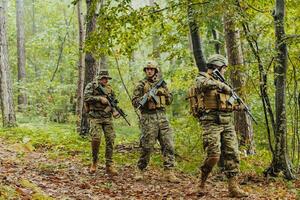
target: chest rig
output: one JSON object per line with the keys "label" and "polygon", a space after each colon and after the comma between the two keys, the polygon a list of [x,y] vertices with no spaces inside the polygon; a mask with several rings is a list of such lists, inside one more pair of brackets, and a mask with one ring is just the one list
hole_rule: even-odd
{"label": "chest rig", "polygon": [[[150,100],[149,98],[146,104],[145,107],[148,110],[153,110],[163,108],[167,107],[166,106],[166,96],[169,94],[166,94],[166,90],[162,87],[160,87],[157,91],[157,96],[159,100],[156,104],[152,97]],[[145,80],[144,83],[144,88],[143,90],[144,94],[150,91],[151,89],[155,84],[155,82],[150,82],[147,80]]]}
{"label": "chest rig", "polygon": [[[106,104],[102,104],[101,101],[97,101],[93,103],[89,104],[90,110],[101,111],[105,111],[107,109],[108,105]],[[98,83],[93,83],[93,96],[101,96],[105,97],[105,95],[100,95],[99,91],[98,90],[97,91]],[[105,88],[107,94],[110,95],[112,94],[112,89],[110,85],[107,85],[103,88]]]}
{"label": "chest rig", "polygon": [[[190,113],[194,116],[196,117],[206,112],[213,111],[219,111],[228,112],[233,111],[233,107],[232,105],[228,103],[228,99],[232,96],[223,92],[218,89],[206,90],[205,91],[195,85],[194,85],[189,89],[188,94],[188,98],[190,106]],[[214,78],[209,75],[205,73],[206,74],[202,74],[199,76],[203,76],[217,82],[219,81],[214,79]]]}

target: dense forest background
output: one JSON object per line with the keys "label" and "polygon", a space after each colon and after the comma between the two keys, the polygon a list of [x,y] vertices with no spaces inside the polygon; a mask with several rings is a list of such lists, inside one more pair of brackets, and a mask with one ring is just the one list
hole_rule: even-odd
{"label": "dense forest background", "polygon": [[[242,158],[241,169],[248,182],[248,191],[258,193],[257,198],[266,196],[271,191],[280,189],[273,198],[299,198],[298,181],[287,182],[283,180],[294,180],[299,171],[300,153],[299,112],[300,106],[299,71],[300,57],[300,19],[299,0],[287,1],[256,1],[252,0],[242,1],[157,0],[87,1],[75,0],[27,0],[7,1],[1,0],[1,17],[5,16],[6,33],[8,52],[8,67],[12,85],[13,108],[16,115],[16,122],[6,123],[5,116],[5,101],[1,98],[3,126],[0,131],[2,145],[16,150],[15,159],[22,163],[29,159],[28,154],[42,152],[51,162],[30,161],[40,173],[56,173],[70,168],[69,164],[64,165],[62,161],[67,158],[83,164],[75,170],[82,171],[90,161],[90,150],[89,137],[84,128],[84,110],[82,114],[82,88],[103,68],[108,69],[113,78],[111,84],[116,92],[120,107],[125,111],[131,124],[130,128],[122,118],[113,121],[117,133],[115,158],[118,166],[134,166],[138,156],[139,123],[137,113],[132,106],[130,100],[135,83],[144,77],[143,68],[148,60],[156,60],[159,64],[162,74],[174,96],[174,101],[167,112],[174,133],[177,164],[176,169],[186,176],[196,177],[198,167],[205,155],[202,146],[201,128],[195,118],[190,114],[187,93],[199,72],[205,70],[205,61],[208,56],[217,53],[225,55],[229,60],[229,71],[226,77],[250,108],[258,123],[254,123],[244,114],[240,113],[235,116],[236,129],[239,134],[240,148]],[[29,183],[41,188],[39,180],[20,176],[22,180],[18,187],[22,192],[15,190],[14,183],[21,180],[0,181],[0,195],[11,198],[36,194],[61,198],[58,193],[38,190],[28,186]],[[23,72],[20,66],[20,42],[24,39],[24,49]],[[114,190],[114,180],[109,180],[110,187],[103,183],[109,198]],[[151,166],[155,168],[161,164],[161,156],[155,154]],[[259,184],[267,184],[271,189],[267,191],[256,190]],[[81,189],[93,190],[93,188],[80,184]],[[69,189],[61,194],[72,197]],[[280,176],[279,181],[271,179],[271,186],[269,178]],[[10,177],[9,173],[4,170],[4,175]],[[8,166],[7,162],[3,160],[3,166]],[[154,189],[150,194],[158,192]]]}

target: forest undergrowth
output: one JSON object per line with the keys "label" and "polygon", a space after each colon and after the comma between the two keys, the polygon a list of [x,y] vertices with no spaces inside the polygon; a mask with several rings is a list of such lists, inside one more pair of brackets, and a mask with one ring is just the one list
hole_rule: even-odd
{"label": "forest undergrowth", "polygon": [[[208,182],[208,194],[204,197],[199,197],[191,191],[197,186],[198,167],[202,159],[201,155],[197,156],[192,152],[183,151],[181,146],[177,144],[176,156],[177,160],[176,173],[181,180],[179,184],[167,183],[163,177],[162,162],[158,146],[152,159],[144,181],[136,182],[134,178],[135,167],[138,157],[138,142],[139,132],[137,128],[132,128],[116,126],[117,135],[114,158],[119,172],[119,176],[111,177],[105,174],[104,161],[104,141],[102,141],[101,150],[100,167],[95,175],[89,175],[88,170],[90,159],[90,141],[89,137],[82,138],[75,132],[75,128],[70,124],[47,123],[40,119],[21,119],[18,128],[0,129],[0,199],[200,199],[228,199],[225,177],[219,177],[217,168]],[[255,155],[247,156],[242,155],[241,174],[239,180],[244,190],[252,195],[245,199],[299,199],[300,195],[300,181],[285,181],[281,178],[264,178],[262,172],[267,165],[270,157],[266,151],[258,150]]]}

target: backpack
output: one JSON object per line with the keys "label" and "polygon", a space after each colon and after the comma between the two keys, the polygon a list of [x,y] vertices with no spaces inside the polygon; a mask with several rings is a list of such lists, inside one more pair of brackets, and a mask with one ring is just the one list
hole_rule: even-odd
{"label": "backpack", "polygon": [[203,93],[199,91],[199,89],[195,86],[197,85],[193,85],[189,88],[188,93],[188,97],[185,99],[189,100],[190,114],[191,114],[195,117],[199,117],[199,115],[204,109],[203,97]]}

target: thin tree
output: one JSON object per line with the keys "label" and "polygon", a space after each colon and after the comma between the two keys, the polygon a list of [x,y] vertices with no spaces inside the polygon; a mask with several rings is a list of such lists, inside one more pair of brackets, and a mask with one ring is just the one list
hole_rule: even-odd
{"label": "thin tree", "polygon": [[[97,12],[98,8],[99,10],[99,2],[98,2],[91,0],[86,0],[87,11],[86,32],[86,39],[89,39],[89,37],[95,29],[96,28]],[[93,52],[86,52],[85,57],[85,64],[84,87],[90,82],[92,81],[96,74],[99,68],[99,64],[92,53]],[[80,134],[83,135],[87,135],[89,130],[88,123],[87,109],[83,109],[82,113]],[[102,4],[104,0],[101,0],[100,4]]]}
{"label": "thin tree", "polygon": [[1,106],[2,114],[3,126],[5,127],[9,127],[16,126],[16,118],[14,108],[13,99],[12,84],[11,80],[9,63],[8,58],[8,47],[7,43],[6,24],[6,19],[7,1],[5,0],[0,0],[0,90]]}
{"label": "thin tree", "polygon": [[18,64],[18,82],[20,89],[19,88],[18,103],[18,110],[21,111],[25,108],[27,104],[27,100],[26,93],[24,87],[22,87],[25,82],[26,76],[26,72],[25,67],[26,63],[25,50],[25,35],[24,14],[24,1],[22,0],[16,0],[16,18],[17,38],[17,44]]}
{"label": "thin tree", "polygon": [[[225,40],[226,44],[227,54],[229,64],[231,67],[231,80],[233,87],[242,99],[245,99],[246,96],[245,91],[246,80],[245,71],[245,66],[243,66],[244,61],[242,49],[240,39],[240,34],[239,30],[236,26],[235,18],[233,12],[229,9],[225,14],[223,18],[224,24]],[[234,116],[235,128],[236,132],[241,136],[240,144],[247,147],[247,153],[253,154],[254,150],[253,131],[252,123],[251,119],[247,116],[246,112],[235,112]]]}
{"label": "thin tree", "polygon": [[202,47],[201,38],[199,34],[199,28],[197,23],[195,19],[195,12],[196,12],[192,5],[190,0],[188,2],[188,18],[190,33],[192,42],[193,52],[196,64],[200,72],[205,72],[207,68],[206,66],[206,62],[203,51]]}
{"label": "thin tree", "polygon": [[76,109],[77,121],[77,131],[80,132],[80,127],[82,115],[83,107],[83,95],[84,87],[85,67],[85,62],[84,57],[85,59],[85,54],[83,50],[84,48],[85,35],[84,24],[84,15],[82,9],[82,0],[79,0],[77,4],[77,14],[78,18],[79,34],[79,55],[78,74],[77,93]]}
{"label": "thin tree", "polygon": [[217,54],[220,54],[221,52],[221,44],[219,40],[219,36],[218,32],[214,27],[212,30],[213,41],[216,55]]}
{"label": "thin tree", "polygon": [[275,46],[276,53],[275,60],[275,66],[274,70],[275,82],[275,108],[276,124],[274,133],[275,135],[275,150],[273,154],[272,162],[265,172],[266,175],[276,176],[282,171],[286,179],[294,179],[295,175],[293,174],[290,160],[288,156],[287,149],[287,144],[286,140],[287,136],[287,129],[286,106],[286,80],[288,53],[285,37],[284,19],[285,17],[285,0],[276,0],[275,5],[275,9],[273,14],[275,26],[275,39],[276,37]]}
{"label": "thin tree", "polygon": [[[156,27],[153,27],[152,36],[152,49],[153,47],[152,52],[153,58],[158,60],[159,62],[160,58],[160,53],[159,48],[160,38],[158,34],[157,35]],[[149,0],[150,6],[154,7],[156,2],[156,0]]]}

